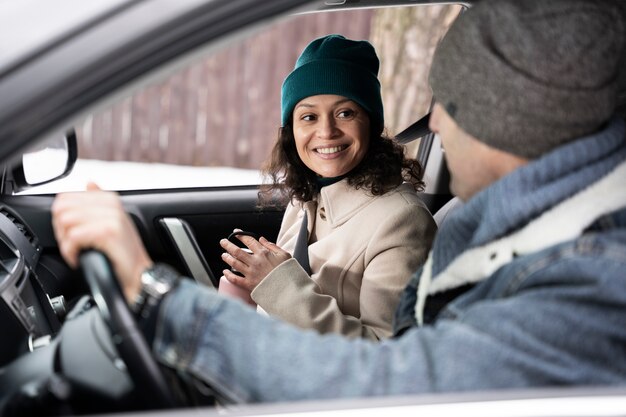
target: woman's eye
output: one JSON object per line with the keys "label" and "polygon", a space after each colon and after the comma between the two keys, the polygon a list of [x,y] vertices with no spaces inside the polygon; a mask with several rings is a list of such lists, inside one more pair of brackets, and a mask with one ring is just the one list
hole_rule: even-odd
{"label": "woman's eye", "polygon": [[304,121],[311,121],[315,120],[315,116],[311,114],[304,114],[306,115],[302,115],[300,119]]}
{"label": "woman's eye", "polygon": [[346,109],[341,111],[337,114],[339,118],[349,118],[353,117],[356,113],[354,110],[350,109]]}

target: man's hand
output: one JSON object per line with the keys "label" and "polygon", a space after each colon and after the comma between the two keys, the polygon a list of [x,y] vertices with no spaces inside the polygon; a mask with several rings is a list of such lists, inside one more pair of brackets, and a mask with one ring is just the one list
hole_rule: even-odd
{"label": "man's hand", "polygon": [[76,268],[78,264],[78,257],[82,249],[93,249],[101,251],[108,257],[123,289],[127,302],[133,302],[141,287],[140,274],[153,263],[145,249],[133,222],[124,210],[119,197],[116,193],[102,191],[96,184],[88,183],[86,192],[66,193],[57,195],[52,205],[52,224],[61,254],[69,265]]}

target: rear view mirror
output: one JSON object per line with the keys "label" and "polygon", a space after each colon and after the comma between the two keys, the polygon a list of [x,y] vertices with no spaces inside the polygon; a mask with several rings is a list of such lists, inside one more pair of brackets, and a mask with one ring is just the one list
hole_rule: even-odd
{"label": "rear view mirror", "polygon": [[22,155],[21,162],[13,169],[14,191],[20,191],[35,186],[41,185],[67,176],[71,171],[77,158],[77,148],[75,131],[73,129],[64,136],[47,140],[35,147],[28,150]]}

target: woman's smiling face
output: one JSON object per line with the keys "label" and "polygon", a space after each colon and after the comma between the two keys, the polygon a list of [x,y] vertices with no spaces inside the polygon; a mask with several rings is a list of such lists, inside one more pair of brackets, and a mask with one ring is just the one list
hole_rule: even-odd
{"label": "woman's smiling face", "polygon": [[296,105],[293,112],[293,131],[298,155],[305,165],[321,177],[331,178],[347,174],[363,160],[369,146],[370,122],[367,112],[355,102],[342,96],[334,95],[318,95],[305,98]]}

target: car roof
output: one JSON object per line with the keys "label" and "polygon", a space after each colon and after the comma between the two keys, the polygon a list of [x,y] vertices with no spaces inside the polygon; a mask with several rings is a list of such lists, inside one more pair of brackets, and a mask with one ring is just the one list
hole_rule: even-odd
{"label": "car roof", "polygon": [[[3,34],[0,38],[0,76],[26,61],[31,57],[38,54],[87,27],[94,24],[99,20],[131,3],[133,0],[58,0],[53,2],[36,0],[22,0],[18,2],[8,1],[0,2],[0,29]],[[28,16],[28,24],[24,24],[24,16]]]}

